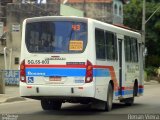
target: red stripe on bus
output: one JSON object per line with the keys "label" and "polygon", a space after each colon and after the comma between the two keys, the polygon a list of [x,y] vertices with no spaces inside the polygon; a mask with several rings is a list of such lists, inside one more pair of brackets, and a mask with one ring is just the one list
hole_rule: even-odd
{"label": "red stripe on bus", "polygon": [[114,86],[114,91],[117,91],[118,89],[118,82],[116,76],[115,71],[113,67],[114,66],[104,66],[98,65],[94,65],[93,68],[100,68],[109,69],[109,70],[111,76],[111,80],[113,80]]}
{"label": "red stripe on bus", "polygon": [[[122,87],[122,90],[133,90],[133,86],[129,87]],[[144,86],[143,85],[139,85],[139,88],[144,88]],[[119,89],[120,89],[120,88],[119,87]]]}
{"label": "red stripe on bus", "polygon": [[97,65],[93,65],[93,68],[107,68],[108,69],[112,67],[113,69],[113,66],[105,66]]}
{"label": "red stripe on bus", "polygon": [[27,69],[28,68],[86,68],[86,66],[84,65],[37,65],[33,64],[35,65],[25,65]]}
{"label": "red stripe on bus", "polygon": [[133,90],[133,89],[132,85],[131,87],[122,87],[122,90]]}
{"label": "red stripe on bus", "polygon": [[27,88],[32,88],[32,86],[27,86]]}
{"label": "red stripe on bus", "polygon": [[139,85],[139,88],[144,88],[144,86],[143,85]]}

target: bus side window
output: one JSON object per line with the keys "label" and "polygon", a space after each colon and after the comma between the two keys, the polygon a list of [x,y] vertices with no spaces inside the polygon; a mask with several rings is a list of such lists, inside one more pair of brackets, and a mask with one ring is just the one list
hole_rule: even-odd
{"label": "bus side window", "polygon": [[124,43],[125,51],[125,60],[128,62],[138,62],[138,46],[137,39],[132,37],[126,36],[125,37],[125,42],[124,40],[125,44]]}
{"label": "bus side window", "polygon": [[126,36],[124,38],[125,45],[124,43],[125,51],[125,60],[126,62],[130,62],[131,60],[131,50],[130,41],[130,37]]}
{"label": "bus side window", "polygon": [[134,62],[138,62],[138,46],[137,39],[135,38],[133,38],[133,46],[134,58]]}
{"label": "bus side window", "polygon": [[95,32],[96,48],[96,55],[97,59],[105,59],[105,41],[104,30],[96,29]]}
{"label": "bus side window", "polygon": [[117,58],[117,39],[114,33],[106,31],[105,33],[106,43],[106,47],[107,59],[110,60],[117,60],[118,56]]}

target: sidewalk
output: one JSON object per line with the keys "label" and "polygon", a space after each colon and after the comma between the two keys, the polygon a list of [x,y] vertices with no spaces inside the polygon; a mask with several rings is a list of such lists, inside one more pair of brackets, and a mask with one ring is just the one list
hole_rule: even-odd
{"label": "sidewalk", "polygon": [[159,82],[155,80],[151,80],[147,82],[145,81],[144,80],[144,85],[149,85],[160,84],[160,83],[157,83]]}
{"label": "sidewalk", "polygon": [[19,91],[19,87],[17,86],[6,86],[5,89],[5,94],[0,94],[0,104],[5,102],[9,102],[22,101],[26,99],[24,98],[20,97]]}

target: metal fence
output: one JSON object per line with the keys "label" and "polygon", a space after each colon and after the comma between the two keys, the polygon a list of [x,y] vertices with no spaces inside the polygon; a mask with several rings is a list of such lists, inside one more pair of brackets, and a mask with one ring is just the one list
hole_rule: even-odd
{"label": "metal fence", "polygon": [[1,79],[5,81],[5,85],[19,85],[19,81],[20,75],[19,74],[19,70],[1,70],[0,73],[0,78],[1,76],[0,80]]}

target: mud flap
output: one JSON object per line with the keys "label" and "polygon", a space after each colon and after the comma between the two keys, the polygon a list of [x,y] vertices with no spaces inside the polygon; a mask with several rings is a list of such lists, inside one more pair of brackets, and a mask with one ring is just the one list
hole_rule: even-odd
{"label": "mud flap", "polygon": [[104,111],[105,109],[105,104],[107,104],[103,101],[96,101],[91,104],[91,109],[95,109]]}

